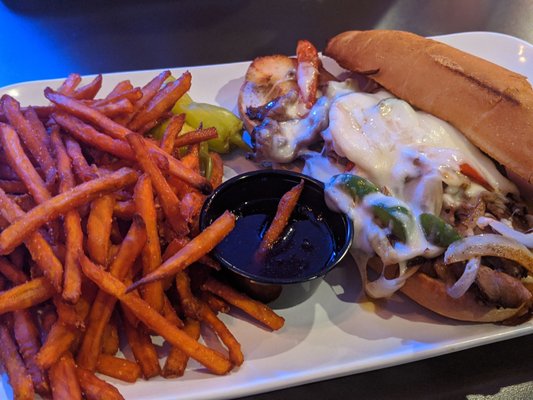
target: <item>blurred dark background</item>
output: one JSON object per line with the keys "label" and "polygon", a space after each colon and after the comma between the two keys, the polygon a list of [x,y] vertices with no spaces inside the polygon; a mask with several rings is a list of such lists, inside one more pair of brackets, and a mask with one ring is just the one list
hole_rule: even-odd
{"label": "blurred dark background", "polygon": [[139,0],[122,1],[4,0],[0,5],[0,86],[31,80],[63,77],[72,72],[85,74],[208,64],[249,60],[256,56],[278,52],[293,54],[297,39],[307,38],[322,49],[327,39],[344,30],[382,28],[410,30],[425,36],[476,30],[502,32],[533,42],[533,2],[529,0],[380,0],[279,0],[261,1],[239,0],[184,0],[180,1],[160,0],[145,1]]}

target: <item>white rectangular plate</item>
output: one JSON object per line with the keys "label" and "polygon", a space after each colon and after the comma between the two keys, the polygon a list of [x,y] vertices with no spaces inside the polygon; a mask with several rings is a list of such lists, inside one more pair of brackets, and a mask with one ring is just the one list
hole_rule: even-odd
{"label": "white rectangular plate", "polygon": [[[270,332],[237,316],[222,317],[241,344],[245,357],[244,365],[226,376],[213,376],[193,362],[183,378],[167,380],[158,378],[131,384],[111,380],[127,399],[212,399],[232,398],[405,363],[528,334],[533,332],[533,321],[515,327],[454,322],[431,314],[405,298],[397,295],[387,302],[372,303],[365,300],[356,268],[351,259],[346,259],[342,265],[329,274],[310,298],[299,305],[278,311],[286,320],[286,324],[279,332]],[[533,81],[533,46],[516,38],[494,33],[475,32],[442,36],[437,39],[523,74]],[[191,94],[196,101],[217,103],[235,111],[237,95],[249,62],[234,64],[172,69],[175,76],[188,69],[193,75]],[[15,97],[24,105],[47,104],[42,92],[45,86],[57,87],[61,79],[18,84],[0,89],[0,95],[6,93]],[[143,85],[159,71],[139,71],[104,75],[103,93],[107,93],[117,82],[129,78],[134,85]],[[0,388],[0,398],[13,398],[4,373]],[[232,165],[240,165],[238,160],[232,160]],[[249,167],[243,160],[242,170]]]}

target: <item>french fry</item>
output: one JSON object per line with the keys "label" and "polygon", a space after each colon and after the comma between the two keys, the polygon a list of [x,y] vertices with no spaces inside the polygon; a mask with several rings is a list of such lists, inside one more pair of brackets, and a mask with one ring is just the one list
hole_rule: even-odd
{"label": "french fry", "polygon": [[104,354],[99,354],[96,370],[100,373],[126,382],[135,383],[141,375],[141,369],[137,363],[126,359]]}
{"label": "french fry", "polygon": [[[65,213],[64,220],[64,228],[66,239],[66,249],[64,267],[64,274],[62,295],[65,300],[73,303],[77,302],[81,294],[81,271],[77,259],[79,251],[83,251],[83,234],[81,224],[81,219],[78,211],[74,209]],[[75,186],[75,179],[71,169],[71,162],[57,128],[53,128],[50,136],[57,160],[57,169],[60,181],[59,188],[60,192],[64,192],[71,189]]]}
{"label": "french fry", "polygon": [[111,194],[108,194],[95,199],[91,202],[91,206],[89,216],[87,222],[87,241],[86,245],[89,256],[96,262],[106,268],[108,264],[108,258],[110,243],[110,239],[115,201],[115,197]]}
{"label": "french fry", "polygon": [[180,204],[180,211],[189,225],[191,226],[191,230],[195,232],[199,229],[198,222],[201,210],[205,200],[205,196],[196,191],[188,191],[183,197]]}
{"label": "french fry", "polygon": [[303,180],[283,195],[279,202],[276,214],[272,222],[267,231],[264,235],[258,249],[255,254],[255,258],[258,260],[262,260],[271,249],[278,239],[285,228],[292,213],[297,203],[304,186],[304,181]]}
{"label": "french fry", "polygon": [[187,71],[174,81],[169,83],[162,88],[128,124],[128,128],[139,133],[143,133],[154,126],[164,113],[169,111],[179,98],[189,90],[191,85],[191,74]]}
{"label": "french fry", "polygon": [[0,233],[0,254],[7,254],[26,239],[27,237],[45,223],[104,194],[120,189],[135,182],[138,177],[138,173],[131,169],[124,167],[115,172],[92,181],[86,182],[66,192],[57,195],[51,199],[38,205],[23,216],[14,221],[10,226]]}
{"label": "french fry", "polygon": [[6,192],[12,194],[19,194],[26,193],[27,189],[23,182],[19,180],[0,180],[0,188]]}
{"label": "french fry", "polygon": [[178,148],[180,147],[197,144],[211,139],[217,138],[218,134],[216,128],[212,127],[207,128],[203,128],[188,132],[182,135],[179,135],[175,140],[174,147]]}
{"label": "french fry", "polygon": [[230,309],[229,305],[223,300],[210,292],[202,291],[200,294],[200,299],[203,301],[216,313],[220,312],[225,313],[229,313]]}
{"label": "french fry", "polygon": [[143,96],[134,104],[135,111],[129,116],[119,120],[120,123],[126,126],[129,121],[134,118],[139,110],[143,109],[146,104],[152,100],[152,99],[161,87],[165,80],[172,74],[167,70],[162,72],[145,85],[142,89]]}
{"label": "french fry", "polygon": [[[127,320],[130,325],[136,328],[139,324],[140,322],[134,314],[128,309],[124,307],[122,307],[122,316],[124,320]],[[138,291],[136,291],[132,293],[134,293],[137,295],[139,295]]]}
{"label": "french fry", "polygon": [[103,114],[111,118],[122,115],[126,114],[131,113],[134,109],[132,102],[127,98],[123,98],[112,102],[108,102],[96,105],[92,105],[97,109]]}
{"label": "french fry", "polygon": [[102,347],[101,352],[110,355],[114,355],[118,352],[119,348],[119,342],[118,327],[113,318],[111,318],[104,330],[102,343]]}
{"label": "french fry", "polygon": [[182,129],[185,122],[185,114],[182,114],[171,117],[161,139],[160,146],[166,153],[172,154],[174,149],[175,145],[176,138]]}
{"label": "french fry", "polygon": [[57,90],[58,92],[63,94],[65,95],[69,95],[73,93],[76,88],[81,82],[81,77],[80,75],[75,73],[70,73],[66,79],[65,79]]}
{"label": "french fry", "polygon": [[[123,80],[116,84],[114,88],[109,92],[105,99],[111,99],[115,98],[115,97],[127,92],[133,90],[134,88],[130,81],[131,80]],[[140,98],[142,98],[142,91],[141,89],[141,94]]]}
{"label": "french fry", "polygon": [[71,94],[73,98],[80,99],[93,99],[101,88],[103,80],[101,74],[98,74],[92,81],[83,86],[76,88]]}
{"label": "french fry", "polygon": [[78,142],[71,137],[67,136],[65,139],[65,144],[67,152],[72,161],[72,166],[74,171],[76,175],[80,180],[84,182],[92,180],[97,178],[97,175],[94,170],[90,167],[82,153],[81,148]]}
{"label": "french fry", "polygon": [[199,147],[199,143],[191,145],[190,144],[187,154],[184,155],[181,159],[184,165],[196,172],[199,172],[200,170]]}
{"label": "french fry", "polygon": [[[134,201],[137,211],[144,221],[146,226],[147,239],[142,252],[142,256],[143,274],[145,275],[156,269],[161,263],[161,252],[157,222],[157,216],[150,177],[145,174],[140,177],[134,189]],[[164,296],[162,282],[155,282],[142,288],[141,293],[142,298],[158,312],[163,311],[164,301]]]}
{"label": "french fry", "polygon": [[184,314],[189,318],[194,318],[199,319],[199,305],[192,293],[191,288],[190,279],[187,273],[183,271],[181,271],[176,274],[175,279],[176,288],[179,296],[180,305],[183,310]]}
{"label": "french fry", "polygon": [[[77,357],[78,366],[94,371],[102,344],[102,336],[113,311],[116,301],[114,297],[101,289],[96,296],[89,314],[87,326]],[[120,247],[117,255],[109,268],[111,275],[122,281],[128,272],[132,267],[135,260],[141,252],[146,240],[146,235],[144,221],[139,217],[134,219],[128,233],[125,238]]]}
{"label": "french fry", "polygon": [[36,363],[34,358],[41,346],[38,329],[32,316],[28,309],[13,311],[13,327],[15,339],[18,345],[19,351],[24,361],[27,370],[32,380],[35,391],[42,395],[47,395],[50,391],[50,387],[45,374]]}
{"label": "french fry", "polygon": [[218,187],[222,182],[224,174],[223,165],[223,161],[220,155],[214,152],[210,152],[209,155],[211,159],[212,163],[212,167],[210,179],[209,179],[211,184],[214,188]]}
{"label": "french fry", "polygon": [[8,195],[14,202],[16,204],[25,212],[26,212],[33,208],[36,204],[34,200],[30,194],[23,194],[19,195]]}
{"label": "french fry", "polygon": [[[108,259],[112,259],[116,253],[113,248],[114,246],[116,249],[117,245],[114,243],[120,243],[122,242],[124,237],[122,233],[121,224],[122,226],[122,221],[120,221],[120,225],[118,220],[114,218],[112,224],[110,236],[111,243],[109,257],[108,255]],[[114,209],[113,214],[115,217],[115,211]],[[130,220],[134,217],[132,216],[131,216]]]}
{"label": "french fry", "polygon": [[9,96],[3,96],[2,101],[3,105],[3,109],[8,120],[15,129],[29,151],[35,158],[37,162],[42,169],[45,175],[47,181],[52,181],[55,174],[55,164],[51,156],[45,143],[42,142],[38,139],[43,137],[35,133],[29,121],[25,119],[20,108],[20,104],[16,100]]}
{"label": "french fry", "polygon": [[[23,113],[31,128],[32,133],[36,138],[38,142],[44,144],[45,151],[51,149],[51,145],[50,138],[43,123],[39,117],[34,107],[28,107]],[[51,176],[46,176],[47,182],[51,182],[50,179],[53,179],[53,175]]]}
{"label": "french fry", "polygon": [[[98,111],[76,100],[55,92],[48,87],[45,91],[45,96],[51,101],[60,109],[83,120],[91,122],[97,127],[102,128],[105,133],[115,139],[126,140],[126,135],[134,133],[129,129],[107,117]],[[159,155],[157,162],[160,168],[165,167],[168,172],[199,190],[204,194],[208,194],[212,191],[212,187],[204,177],[187,168],[178,160],[164,151],[157,145],[149,140],[143,139],[144,143],[151,151]]]}
{"label": "french fry", "polygon": [[0,315],[12,311],[21,310],[41,303],[49,299],[55,294],[55,290],[45,277],[39,277],[13,287],[7,291],[0,292]]}
{"label": "french fry", "polygon": [[168,154],[158,147],[149,146],[149,153],[154,156],[157,164],[163,171],[179,179],[197,189],[203,194],[210,194],[212,191],[212,187],[208,180],[207,180],[201,175],[187,167],[179,160]]}
{"label": "french fry", "polygon": [[35,395],[32,381],[19,354],[15,343],[8,329],[4,324],[0,324],[0,360],[3,365],[4,369],[7,373],[10,385],[13,388],[14,400],[33,400]]}
{"label": "french fry", "polygon": [[205,255],[198,260],[199,263],[208,267],[216,271],[220,271],[221,269],[220,263],[209,255]]}
{"label": "french fry", "polygon": [[144,146],[144,142],[141,136],[136,134],[128,134],[127,139],[135,155],[138,162],[143,170],[150,178],[153,186],[156,192],[168,222],[179,236],[185,236],[188,232],[187,224],[180,212],[179,204],[179,200],[173,191],[160,170],[153,161],[151,157]]}
{"label": "french fry", "polygon": [[42,370],[46,370],[59,360],[62,354],[69,350],[76,339],[78,334],[77,329],[71,326],[66,325],[60,321],[56,321],[52,326],[46,338],[46,340],[35,357],[35,362]]}
{"label": "french fry", "polygon": [[[171,378],[183,376],[186,368],[189,357],[177,347],[172,347],[168,355],[161,373],[164,378]],[[197,319],[187,318],[183,329],[185,333],[195,340],[199,339],[201,330],[200,323]]]}
{"label": "french fry", "polygon": [[135,327],[131,326],[126,318],[123,323],[129,345],[138,364],[141,368],[143,376],[147,380],[160,374],[161,371],[158,358],[157,352],[145,327],[142,325]]}
{"label": "french fry", "polygon": [[[29,237],[25,240],[25,244],[29,251],[33,260],[35,261],[58,293],[62,290],[63,266],[48,243],[38,231],[29,235]],[[12,200],[0,189],[0,211],[3,217],[9,222],[18,221],[26,215],[14,201]],[[10,224],[2,233],[11,226]]]}
{"label": "french fry", "polygon": [[72,355],[67,352],[59,358],[59,360],[49,369],[49,376],[52,393],[54,400],[81,400],[82,398],[81,388],[79,384],[76,372],[76,367]]}
{"label": "french fry", "polygon": [[81,272],[75,256],[81,251],[83,251],[83,233],[81,227],[81,220],[77,210],[71,210],[65,214],[64,220],[66,235],[66,250],[64,268],[64,275],[62,296],[67,301],[71,303],[76,303],[81,295]]}
{"label": "french fry", "polygon": [[180,328],[183,328],[184,324],[183,322],[177,314],[176,311],[172,305],[170,301],[166,295],[164,295],[164,304],[162,312],[162,315],[171,323],[176,326]]}
{"label": "french fry", "polygon": [[180,302],[186,316],[190,318],[195,318],[207,323],[225,345],[228,349],[230,360],[237,366],[241,365],[244,359],[239,343],[231,333],[224,323],[218,319],[213,311],[204,303],[200,301],[192,294],[190,280],[186,272],[182,271],[176,274],[176,288],[180,298]]}
{"label": "french fry", "polygon": [[114,139],[109,136],[99,132],[91,126],[87,124],[75,117],[65,113],[57,112],[52,114],[52,118],[64,129],[70,133],[73,137],[82,142],[101,150],[109,153],[117,157],[129,160],[133,160],[134,156],[129,146],[123,141],[118,139]]}
{"label": "french fry", "polygon": [[74,306],[65,302],[60,296],[54,296],[53,301],[55,307],[57,312],[59,321],[67,325],[84,330],[85,328],[85,315],[78,312],[79,310]]}
{"label": "french fry", "polygon": [[124,90],[120,92],[116,92],[112,91],[105,99],[96,101],[92,104],[99,106],[117,103],[123,100],[127,100],[131,103],[134,103],[142,98],[142,90],[137,87],[133,88],[130,82],[129,84],[131,88]]}
{"label": "french fry", "polygon": [[210,307],[201,301],[198,301],[199,305],[198,310],[200,319],[208,324],[228,349],[229,357],[233,364],[238,366],[242,365],[244,358],[242,353],[240,344],[224,323],[219,319]]}
{"label": "french fry", "polygon": [[4,257],[0,256],[0,273],[13,283],[17,285],[27,282],[28,278],[24,272],[19,268],[18,268],[10,262]]}
{"label": "french fry", "polygon": [[59,109],[82,120],[89,122],[100,128],[111,137],[118,139],[125,140],[127,134],[132,133],[131,130],[107,117],[95,109],[87,105],[80,101],[56,92],[49,88],[45,88],[44,93],[45,97],[53,103]]}
{"label": "french fry", "polygon": [[284,318],[278,315],[268,306],[255,300],[249,298],[245,295],[236,291],[235,289],[212,278],[208,278],[206,282],[202,286],[203,289],[211,292],[225,300],[228,303],[240,309],[253,318],[274,330],[280,329],[284,324]]}
{"label": "french fry", "polygon": [[82,269],[87,277],[97,283],[100,288],[110,294],[116,297],[141,321],[150,329],[160,335],[172,345],[178,347],[190,357],[196,360],[207,368],[212,372],[219,375],[228,373],[232,366],[231,362],[218,352],[202,345],[191,338],[181,330],[170,323],[162,316],[156,312],[145,302],[140,297],[133,293],[126,293],[126,286],[113,276],[94,264],[86,257],[82,255],[80,259]]}
{"label": "french fry", "polygon": [[134,88],[129,81],[123,81],[127,83],[128,87],[120,88],[122,87],[117,86],[123,83],[121,81],[105,98],[101,99],[86,101],[85,103],[91,106],[101,110],[102,108],[107,106],[121,103],[123,100],[127,100],[133,108],[133,103],[139,100],[142,96],[142,90],[137,87]]}
{"label": "french fry", "polygon": [[133,200],[126,200],[122,201],[117,201],[115,204],[114,210],[113,212],[114,216],[124,220],[131,220],[133,216],[137,211],[135,203]]}
{"label": "french fry", "polygon": [[86,369],[77,366],[76,371],[76,375],[83,393],[88,400],[122,400],[124,399],[116,387],[100,379],[92,372]]}
{"label": "french fry", "polygon": [[209,226],[180,250],[165,262],[157,269],[136,282],[128,288],[128,292],[142,285],[171,276],[182,270],[209,252],[224,239],[235,226],[235,216],[227,210]]}
{"label": "french fry", "polygon": [[[167,261],[170,258],[185,246],[190,240],[187,238],[174,238],[168,245],[165,250],[162,257],[163,261]],[[198,260],[198,262],[211,268],[215,270],[220,270],[220,264],[210,256],[206,254],[207,255],[201,256]]]}
{"label": "french fry", "polygon": [[6,158],[10,166],[25,185],[30,193],[37,203],[41,203],[51,198],[51,194],[46,187],[45,183],[33,166],[31,162],[24,152],[22,145],[16,132],[11,126],[4,124],[0,124],[0,141],[5,152]]}

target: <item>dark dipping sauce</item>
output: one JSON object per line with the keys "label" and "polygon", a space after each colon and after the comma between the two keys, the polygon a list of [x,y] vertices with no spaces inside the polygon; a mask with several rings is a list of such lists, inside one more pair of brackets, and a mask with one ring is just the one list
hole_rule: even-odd
{"label": "dark dipping sauce", "polygon": [[336,255],[334,237],[321,215],[315,215],[310,209],[305,206],[298,204],[293,211],[287,225],[277,241],[261,262],[256,259],[255,254],[265,233],[270,225],[275,215],[279,200],[274,198],[257,200],[244,203],[234,211],[237,218],[235,228],[216,248],[218,255],[236,268],[252,278],[256,277],[263,281],[271,279],[278,283],[288,282],[304,277],[308,278],[320,275]]}
{"label": "dark dipping sauce", "polygon": [[[325,201],[323,184],[315,179],[296,172],[277,170],[260,170],[242,173],[221,184],[205,202],[200,215],[200,228],[204,229],[228,209],[237,216],[235,229],[210,253],[221,263],[227,278],[233,281],[252,297],[268,303],[279,295],[284,305],[296,304],[309,297],[323,277],[337,265],[350,248],[353,232],[352,223],[345,214],[337,213],[329,209]],[[255,258],[255,254],[276,213],[279,201],[285,193],[304,179],[304,187],[282,235],[260,263]]]}

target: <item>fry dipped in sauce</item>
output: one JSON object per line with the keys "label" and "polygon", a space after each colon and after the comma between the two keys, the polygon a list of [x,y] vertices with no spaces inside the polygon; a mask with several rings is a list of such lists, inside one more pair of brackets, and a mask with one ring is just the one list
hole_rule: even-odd
{"label": "fry dipped in sauce", "polygon": [[304,184],[302,179],[301,182],[292,188],[282,196],[278,205],[276,214],[270,226],[264,235],[255,256],[256,261],[260,262],[264,259],[268,252],[274,245],[277,241],[285,228],[302,192]]}

